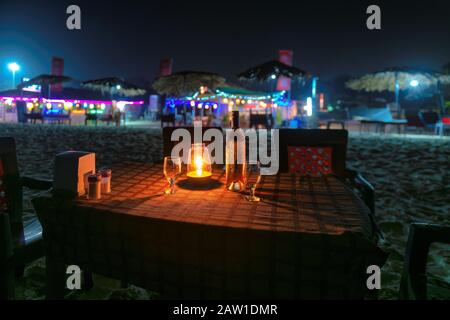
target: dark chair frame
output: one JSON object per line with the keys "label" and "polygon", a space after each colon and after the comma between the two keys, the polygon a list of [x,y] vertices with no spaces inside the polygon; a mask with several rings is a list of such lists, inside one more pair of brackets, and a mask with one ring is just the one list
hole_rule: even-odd
{"label": "dark chair frame", "polygon": [[267,113],[263,114],[258,114],[252,113],[250,110],[249,119],[249,127],[252,128],[257,128],[259,124],[263,126],[267,129],[271,129],[273,126],[273,119],[272,115]]}
{"label": "dark chair frame", "polygon": [[445,226],[433,224],[417,223],[413,223],[410,227],[407,245],[405,252],[405,257],[404,268],[401,280],[399,294],[399,299],[415,299],[424,300],[428,298],[427,291],[427,282],[426,269],[427,261],[430,245],[433,243],[443,243],[450,244],[450,226]]}
{"label": "dark chair frame", "polygon": [[24,117],[27,123],[29,119],[31,124],[32,122],[34,125],[37,121],[41,121],[39,122],[44,123],[44,117],[42,113],[25,113]]}
{"label": "dark chair frame", "polygon": [[[279,143],[280,171],[288,172],[288,146],[332,147],[332,170],[334,174],[344,180],[361,198],[370,210],[373,219],[375,212],[375,193],[374,188],[360,173],[346,168],[346,157],[348,137],[348,130],[343,130],[302,129],[279,129]],[[377,231],[380,232],[373,221],[372,221]]]}
{"label": "dark chair frame", "polygon": [[98,121],[106,122],[109,127],[110,123],[114,121],[114,118],[112,114],[104,114],[100,115],[96,114],[92,114],[86,113],[85,116],[85,125],[89,124],[88,123],[88,121],[94,121],[96,127],[98,125]]}
{"label": "dark chair frame", "polygon": [[16,147],[14,139],[10,137],[0,137],[0,157],[4,172],[3,181],[5,187],[6,207],[6,212],[0,212],[0,231],[1,235],[0,252],[0,298],[7,299],[14,298],[14,273],[18,276],[22,275],[26,264],[42,256],[43,257],[42,234],[38,234],[38,229],[33,229],[29,238],[25,238],[25,232],[22,213],[23,208],[22,203],[23,197],[21,188],[26,187],[36,190],[49,190],[52,186],[52,181],[38,179],[27,177],[20,177],[18,167],[16,153]]}
{"label": "dark chair frame", "polygon": [[[14,290],[15,277],[19,277],[23,276],[25,265],[43,256],[44,256],[43,238],[42,237],[41,228],[35,228],[38,224],[37,216],[33,221],[33,228],[27,238],[24,226],[23,217],[23,192],[22,188],[25,187],[35,190],[47,191],[51,189],[53,184],[51,180],[38,179],[24,176],[20,177],[18,166],[16,152],[16,144],[14,138],[10,137],[0,137],[0,159],[4,170],[3,181],[5,187],[6,205],[6,212],[0,212],[0,299],[15,299],[15,288]],[[87,270],[84,274],[85,289],[89,290],[93,285],[92,274]],[[50,273],[46,270],[47,275]]]}
{"label": "dark chair frame", "polygon": [[[432,130],[434,130],[436,125],[440,120],[441,118],[438,113],[437,113],[433,111],[420,111],[419,113],[418,111],[418,116],[423,125],[425,129]],[[430,117],[433,116],[434,116],[435,119],[431,120]],[[437,121],[433,122],[431,122],[435,120]]]}

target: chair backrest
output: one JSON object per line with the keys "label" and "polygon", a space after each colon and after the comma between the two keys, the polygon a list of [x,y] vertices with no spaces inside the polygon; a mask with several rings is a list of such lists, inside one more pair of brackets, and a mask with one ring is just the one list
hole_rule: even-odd
{"label": "chair backrest", "polygon": [[259,125],[263,125],[266,128],[271,128],[272,118],[271,120],[271,115],[267,114],[256,114],[250,113],[250,127],[255,127]]}
{"label": "chair backrest", "polygon": [[345,176],[346,164],[346,154],[348,138],[348,130],[300,129],[279,129],[279,157],[280,165],[279,170],[283,172],[288,172],[312,175],[325,174],[335,174],[339,176]]}
{"label": "chair backrest", "polygon": [[[194,143],[194,127],[164,127],[163,130],[163,157],[168,156],[170,156],[173,148],[176,145],[182,141],[172,141],[171,138],[173,132],[178,129],[185,129],[189,131],[191,138],[191,143]],[[202,137],[206,130],[211,129],[217,129],[221,131],[222,133],[222,128],[218,127],[202,127]],[[204,141],[207,147],[212,141]]]}
{"label": "chair backrest", "polygon": [[19,241],[24,240],[16,238],[21,234],[21,229],[23,228],[22,221],[22,190],[21,186],[16,154],[16,145],[14,139],[11,137],[0,137],[0,164],[1,168],[0,173],[1,187],[3,190],[3,202],[6,202],[6,211],[8,212],[12,230],[13,237]]}
{"label": "chair backrest", "polygon": [[429,112],[419,112],[419,117],[425,126],[430,125],[434,125],[439,121],[439,117],[438,113],[431,111],[427,111]]}
{"label": "chair backrest", "polygon": [[408,126],[413,127],[423,127],[424,125],[421,120],[418,114],[406,114],[406,118],[408,122],[407,123]]}
{"label": "chair backrest", "polygon": [[[400,299],[419,299],[424,300],[428,298],[427,294],[426,271],[430,245],[433,243],[441,243],[450,244],[450,226],[420,223],[413,223],[410,227],[408,239],[405,252],[405,257],[404,268],[400,286]],[[415,286],[409,287],[410,282]]]}

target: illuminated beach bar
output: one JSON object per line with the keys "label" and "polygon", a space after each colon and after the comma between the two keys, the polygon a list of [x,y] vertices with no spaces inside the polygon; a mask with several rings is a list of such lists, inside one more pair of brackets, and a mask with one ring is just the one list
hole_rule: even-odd
{"label": "illuminated beach bar", "polygon": [[243,88],[232,86],[217,87],[214,91],[203,86],[197,92],[190,96],[176,97],[166,97],[165,104],[166,111],[178,115],[183,114],[187,114],[189,119],[212,116],[216,118],[221,118],[225,117],[235,108],[239,109],[244,122],[250,122],[251,115],[266,115],[275,118],[291,119],[297,115],[297,107],[296,102],[286,98],[286,92],[282,91],[271,93],[254,91]]}
{"label": "illuminated beach bar", "polygon": [[85,124],[85,120],[95,118],[112,120],[115,113],[123,114],[127,112],[133,112],[132,108],[137,108],[145,103],[143,100],[132,101],[130,100],[99,100],[77,99],[65,99],[55,98],[49,99],[40,97],[8,96],[0,96],[0,122],[25,122],[29,121],[34,122],[38,121],[42,122],[53,122],[55,121],[62,122],[66,121],[72,124]]}

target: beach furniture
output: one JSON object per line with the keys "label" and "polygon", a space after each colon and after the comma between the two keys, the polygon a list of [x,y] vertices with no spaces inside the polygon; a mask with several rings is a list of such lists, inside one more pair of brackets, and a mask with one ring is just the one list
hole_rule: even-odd
{"label": "beach furniture", "polygon": [[35,122],[40,121],[42,124],[44,121],[43,114],[40,112],[34,112],[30,113],[26,113],[25,116],[26,121],[28,122],[29,119],[30,123],[37,123]]}
{"label": "beach furniture", "polygon": [[175,114],[171,113],[173,114],[162,114],[161,117],[161,127],[165,127],[168,124],[173,125],[171,126],[175,127]]}
{"label": "beach furniture", "polygon": [[71,123],[71,114],[70,110],[67,114],[59,113],[52,114],[50,113],[43,115],[43,122],[54,123],[58,124],[62,124],[66,123],[70,125]]}
{"label": "beach furniture", "polygon": [[360,131],[361,133],[365,127],[369,130],[369,128],[375,126],[375,133],[386,133],[386,125],[395,126],[398,133],[400,134],[403,127],[407,125],[408,121],[405,119],[394,119],[390,110],[389,107],[379,108],[358,107],[349,109],[349,117],[354,120],[358,120],[360,124]]}
{"label": "beach furniture", "polygon": [[42,180],[26,177],[21,177],[19,173],[16,155],[16,147],[14,139],[9,137],[0,137],[0,181],[1,179],[0,203],[0,298],[14,298],[14,274],[21,276],[24,270],[24,266],[43,255],[42,238],[42,228],[36,216],[26,221],[23,220],[22,203],[22,188],[25,187],[36,190],[46,190],[50,189],[52,185],[52,181]]}
{"label": "beach furniture", "polygon": [[96,127],[98,125],[98,121],[105,122],[106,122],[108,126],[114,120],[112,114],[98,114],[86,113],[85,116],[84,122],[86,126],[89,122],[89,121],[93,121]]}
{"label": "beach furniture", "polygon": [[418,114],[419,113],[406,113],[407,124],[405,128],[405,129],[410,130],[416,130],[420,129],[422,131],[424,128],[424,126]]}
{"label": "beach furniture", "polygon": [[[25,266],[44,255],[44,251],[42,237],[42,227],[37,216],[24,220],[22,209],[22,188],[25,187],[34,190],[47,191],[52,188],[53,181],[22,176],[19,173],[16,152],[16,145],[14,139],[10,137],[0,137],[0,299],[13,299],[15,278],[23,276]],[[84,277],[85,286],[88,288],[93,287],[92,274],[86,270]]]}
{"label": "beach furniture", "polygon": [[261,126],[267,129],[269,129],[273,127],[273,118],[271,114],[265,113],[253,113],[251,109],[250,108],[249,119],[249,123],[250,121],[249,127],[252,128],[258,128],[258,126]]}
{"label": "beach furniture", "polygon": [[446,226],[433,224],[417,223],[413,223],[410,227],[408,240],[405,253],[405,259],[403,272],[400,285],[399,296],[400,299],[416,299],[423,300],[433,298],[429,289],[430,288],[443,295],[439,298],[447,298],[450,293],[450,283],[444,282],[443,280],[432,275],[428,275],[426,271],[427,262],[430,245],[433,243],[441,243],[450,244],[450,226]]}
{"label": "beach furniture", "polygon": [[346,122],[348,121],[349,117],[348,113],[348,109],[341,109],[339,110],[334,110],[330,112],[319,112],[317,115],[319,126],[320,127],[326,127],[327,129],[331,129],[331,128],[334,124],[342,129],[346,129]]}
{"label": "beach furniture", "polygon": [[180,175],[176,194],[165,196],[161,192],[167,184],[162,164],[151,164],[124,162],[112,167],[114,178],[111,193],[103,195],[101,200],[92,201],[79,197],[68,202],[55,195],[43,195],[32,200],[42,224],[48,276],[48,298],[63,298],[65,294],[66,264],[76,264],[81,268],[157,292],[163,299],[361,299],[370,294],[366,284],[368,265],[383,265],[387,255],[377,246],[375,231],[370,221],[370,210],[339,177],[333,175],[313,177],[296,176],[286,172],[262,176],[257,195],[263,199],[257,206],[251,204],[239,193],[226,190],[224,167],[215,169],[208,185],[192,186]]}
{"label": "beach furniture", "polygon": [[426,129],[435,130],[436,124],[440,121],[439,114],[433,111],[428,111],[426,112],[419,112],[418,115],[423,125]]}
{"label": "beach furniture", "polygon": [[346,157],[348,138],[348,130],[300,129],[279,129],[279,167],[282,172],[287,171],[293,173],[297,171],[309,175],[336,175],[342,179],[360,196],[374,216],[375,208],[374,187],[358,172],[346,168]]}
{"label": "beach furniture", "polygon": [[446,130],[450,130],[450,116],[446,116],[448,117],[442,117],[442,119],[436,123],[435,128],[435,134],[438,135],[442,136],[444,135]]}

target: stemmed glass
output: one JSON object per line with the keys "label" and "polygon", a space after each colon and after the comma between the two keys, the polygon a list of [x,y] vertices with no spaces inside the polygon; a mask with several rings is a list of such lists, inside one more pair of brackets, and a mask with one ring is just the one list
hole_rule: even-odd
{"label": "stemmed glass", "polygon": [[247,201],[254,202],[258,202],[261,200],[259,197],[255,196],[255,191],[257,187],[257,185],[260,181],[261,177],[261,169],[259,161],[249,161],[244,163],[244,170],[246,186],[250,189],[250,195],[249,195],[245,197]]}
{"label": "stemmed glass", "polygon": [[168,180],[169,184],[169,189],[165,189],[165,194],[173,194],[176,192],[175,189],[175,185],[176,177],[181,174],[181,159],[178,157],[165,157],[164,160],[164,175],[167,180]]}

